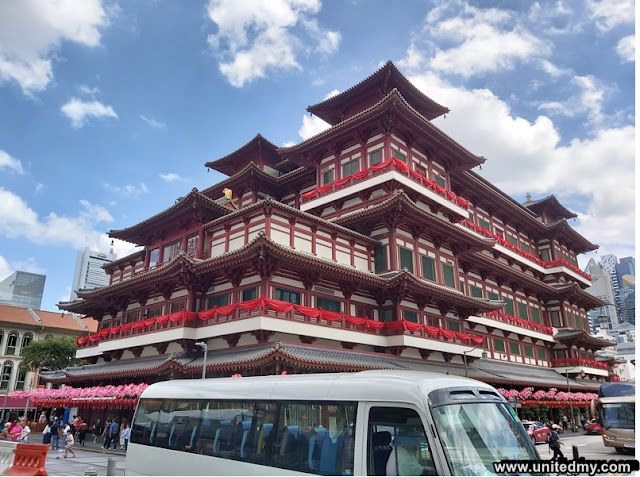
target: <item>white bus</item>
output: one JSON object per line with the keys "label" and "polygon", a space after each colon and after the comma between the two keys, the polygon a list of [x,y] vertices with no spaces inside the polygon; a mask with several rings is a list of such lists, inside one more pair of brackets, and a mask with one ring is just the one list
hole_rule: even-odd
{"label": "white bus", "polygon": [[356,373],[318,374],[166,381],[149,386],[142,394],[134,418],[126,462],[126,475],[292,475],[301,473],[325,475],[494,475],[492,463],[503,459],[538,460],[539,456],[522,425],[505,399],[491,386],[474,380],[433,373],[405,371],[364,371]]}

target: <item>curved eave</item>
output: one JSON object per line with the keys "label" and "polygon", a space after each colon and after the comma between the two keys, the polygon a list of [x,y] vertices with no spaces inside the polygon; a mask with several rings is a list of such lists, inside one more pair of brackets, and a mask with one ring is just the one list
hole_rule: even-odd
{"label": "curved eave", "polygon": [[282,161],[276,146],[261,135],[262,134],[258,134],[244,145],[239,148],[235,151],[219,159],[205,163],[205,167],[213,169],[230,176],[236,173],[238,163],[241,163],[249,156],[259,157],[272,166],[274,166]]}
{"label": "curved eave", "polygon": [[496,311],[502,309],[504,305],[500,305],[492,304],[485,300],[465,295],[455,290],[420,279],[408,271],[403,271],[390,278],[385,279],[387,288],[406,285],[408,289],[415,293],[425,293],[431,297],[435,302],[439,301],[452,304],[457,307],[469,309],[476,313],[481,312]]}
{"label": "curved eave", "polygon": [[273,199],[268,198],[259,201],[221,218],[212,221],[204,225],[205,231],[212,227],[228,221],[236,217],[241,216],[266,207],[272,207],[288,213],[293,216],[300,217],[310,221],[327,227],[341,233],[369,243],[373,245],[379,245],[379,241],[341,225],[321,218],[312,214],[300,210]]}
{"label": "curved eave", "polygon": [[202,191],[202,194],[211,197],[219,197],[223,195],[222,191],[226,188],[234,190],[238,187],[244,188],[249,183],[250,179],[254,179],[266,186],[266,189],[272,192],[274,196],[281,195],[283,190],[288,190],[287,186],[291,185],[298,182],[308,175],[311,180],[315,181],[316,168],[312,169],[304,167],[298,167],[297,169],[277,177],[266,173],[253,162],[249,162],[243,169],[230,177]]}
{"label": "curved eave", "polygon": [[300,164],[312,163],[308,155],[312,154],[316,157],[319,153],[328,152],[328,145],[333,141],[347,145],[354,141],[354,129],[371,127],[379,130],[380,122],[398,121],[393,128],[397,132],[400,123],[409,130],[417,143],[422,142],[427,143],[429,148],[439,151],[443,151],[458,167],[469,168],[479,165],[485,162],[484,158],[474,155],[419,114],[402,96],[397,89],[393,89],[390,93],[372,107],[294,146],[279,149],[280,154],[284,157]]}
{"label": "curved eave", "polygon": [[524,284],[522,288],[528,288],[547,295],[548,296],[557,296],[557,290],[553,287],[539,280],[535,277],[513,268],[508,265],[503,263],[492,257],[486,255],[481,252],[473,251],[463,253],[464,259],[476,265],[482,265],[481,269],[485,269],[491,274],[498,275],[495,271],[499,271],[503,276],[512,277],[511,282],[518,282]]}
{"label": "curved eave", "polygon": [[158,227],[165,224],[172,219],[177,217],[184,218],[184,214],[188,212],[194,214],[200,211],[207,211],[214,215],[225,215],[231,212],[231,210],[217,203],[208,197],[199,192],[195,188],[186,196],[180,199],[172,206],[157,214],[133,226],[119,230],[112,230],[107,234],[111,238],[115,238],[139,245],[148,245],[147,240],[147,235],[151,235],[158,232]]}
{"label": "curved eave", "polygon": [[542,199],[536,200],[529,200],[522,205],[527,208],[528,208],[538,215],[541,215],[542,211],[551,208],[555,216],[561,217],[565,219],[576,218],[578,215],[570,211],[561,204],[553,194]]}
{"label": "curved eave", "polygon": [[572,228],[565,219],[563,219],[547,226],[547,235],[554,235],[561,234],[567,241],[571,241],[574,245],[573,251],[577,253],[584,253],[596,250],[600,247],[596,244],[592,243]]}
{"label": "curved eave", "polygon": [[592,309],[602,307],[610,304],[583,290],[577,283],[572,283],[572,284],[560,287],[552,287],[556,292],[556,294],[566,299],[573,299],[581,302],[586,306],[590,307],[586,309]]}
{"label": "curved eave", "polygon": [[546,225],[539,221],[533,212],[506,194],[474,171],[468,170],[460,174],[451,174],[452,185],[457,185],[464,191],[474,190],[480,188],[487,192],[486,194],[480,194],[483,201],[489,201],[493,202],[498,206],[503,207],[510,212],[509,219],[511,221],[517,220],[524,224],[526,228],[534,233],[540,234],[546,232]]}
{"label": "curved eave", "polygon": [[154,283],[161,282],[195,266],[201,261],[195,260],[184,254],[182,254],[169,261],[153,269],[138,273],[131,279],[122,281],[115,284],[104,287],[98,290],[87,292],[78,292],[78,296],[85,300],[94,300],[119,294],[125,291],[129,292],[137,289],[141,286],[146,287]]}
{"label": "curved eave", "polygon": [[426,232],[433,230],[448,237],[452,243],[460,243],[477,248],[491,248],[496,240],[480,238],[465,230],[448,223],[436,215],[417,206],[403,190],[397,190],[391,198],[352,213],[343,215],[333,220],[334,223],[349,227],[359,223],[375,220],[383,220],[390,212],[401,211],[407,220],[421,224],[425,223],[431,226]]}
{"label": "curved eave", "polygon": [[424,94],[409,81],[395,66],[392,62],[388,61],[384,66],[363,80],[343,92],[331,97],[316,104],[307,107],[307,111],[322,119],[333,126],[342,120],[340,110],[346,102],[349,106],[356,103],[359,97],[366,96],[369,91],[374,90],[378,92],[396,88],[409,98],[421,115],[430,120],[447,113],[449,109],[439,104]]}
{"label": "curved eave", "polygon": [[573,329],[561,329],[554,335],[554,339],[560,343],[569,346],[580,344],[585,344],[594,348],[596,347],[600,349],[607,347],[614,346],[616,343],[593,336],[583,330]]}

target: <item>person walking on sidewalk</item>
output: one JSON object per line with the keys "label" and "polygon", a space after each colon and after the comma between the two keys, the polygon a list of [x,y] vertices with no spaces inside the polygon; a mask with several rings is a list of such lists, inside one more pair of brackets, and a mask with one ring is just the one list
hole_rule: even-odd
{"label": "person walking on sidewalk", "polygon": [[105,443],[105,449],[109,449],[112,442],[114,446],[114,450],[116,450],[119,442],[119,433],[120,427],[117,418],[114,418],[109,427],[108,432],[108,437],[109,441]]}
{"label": "person walking on sidewalk", "polygon": [[67,458],[68,454],[69,451],[75,459],[76,456],[75,452],[72,447],[74,443],[74,438],[72,433],[68,432],[65,439],[64,456],[64,458]]}
{"label": "person walking on sidewalk", "polygon": [[54,450],[59,450],[59,432],[60,426],[57,419],[55,419],[52,424],[51,427],[51,449]]}

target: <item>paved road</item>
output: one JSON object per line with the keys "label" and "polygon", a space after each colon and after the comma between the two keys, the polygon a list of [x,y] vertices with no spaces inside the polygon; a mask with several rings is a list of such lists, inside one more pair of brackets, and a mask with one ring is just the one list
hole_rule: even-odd
{"label": "paved road", "polygon": [[[569,459],[573,459],[572,445],[578,445],[579,456],[588,459],[606,460],[635,459],[634,455],[624,454],[618,454],[613,448],[604,446],[601,435],[587,435],[583,432],[574,433],[568,432],[560,435],[560,439],[564,444],[561,449],[564,455]],[[542,459],[550,459],[553,454],[546,443],[537,444],[536,448]]]}

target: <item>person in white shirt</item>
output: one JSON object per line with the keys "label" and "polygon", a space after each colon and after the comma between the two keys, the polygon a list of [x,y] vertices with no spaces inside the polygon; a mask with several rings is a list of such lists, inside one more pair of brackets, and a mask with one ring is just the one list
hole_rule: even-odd
{"label": "person in white shirt", "polygon": [[64,454],[64,458],[68,458],[67,457],[68,452],[70,452],[75,459],[76,456],[75,452],[72,448],[72,447],[74,443],[74,438],[72,433],[68,432],[66,435],[65,440]]}
{"label": "person in white shirt", "polygon": [[29,435],[31,431],[28,425],[27,420],[24,420],[22,424],[22,429],[21,433],[19,437],[19,442],[22,443],[26,443]]}

